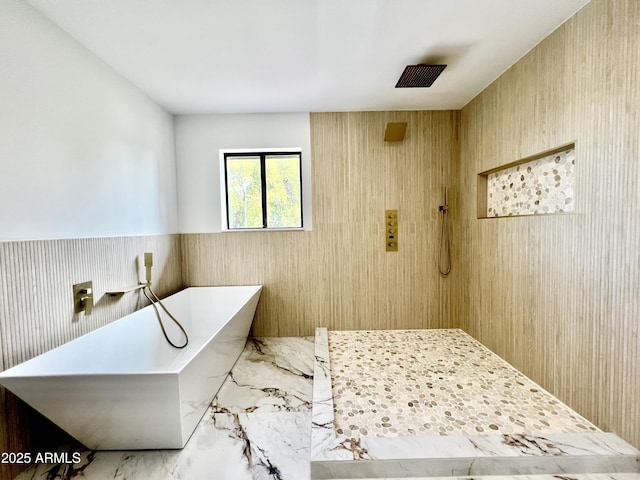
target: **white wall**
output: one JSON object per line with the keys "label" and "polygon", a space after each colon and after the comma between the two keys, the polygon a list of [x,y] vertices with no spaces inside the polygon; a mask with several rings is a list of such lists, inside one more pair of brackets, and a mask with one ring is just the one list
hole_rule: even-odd
{"label": "white wall", "polygon": [[310,172],[311,158],[310,135],[310,113],[284,113],[282,114],[244,114],[175,116],[175,122],[178,192],[179,229],[181,233],[200,233],[221,232],[219,149],[250,148],[274,148],[297,147],[302,148],[304,224],[306,229],[311,229],[311,187]]}
{"label": "white wall", "polygon": [[0,240],[18,240],[164,234],[177,232],[177,207],[173,118],[99,59],[22,0],[1,0],[0,5],[0,199]]}

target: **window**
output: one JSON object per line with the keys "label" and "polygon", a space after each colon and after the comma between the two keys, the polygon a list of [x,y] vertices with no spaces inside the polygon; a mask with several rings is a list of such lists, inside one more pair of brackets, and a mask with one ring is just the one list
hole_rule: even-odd
{"label": "window", "polygon": [[252,150],[240,151],[235,150],[221,152],[223,172],[223,216],[226,221],[226,230],[265,229],[299,229],[303,228],[302,199],[301,149],[288,149],[276,151],[256,151]]}

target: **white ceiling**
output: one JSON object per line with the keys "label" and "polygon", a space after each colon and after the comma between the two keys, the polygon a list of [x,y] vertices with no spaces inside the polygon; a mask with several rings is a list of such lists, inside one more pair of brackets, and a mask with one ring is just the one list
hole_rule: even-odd
{"label": "white ceiling", "polygon": [[[581,0],[27,0],[35,7],[165,108],[172,113],[214,113],[446,109],[460,109],[521,57],[589,1]],[[407,64],[446,63],[447,67],[431,88],[395,89],[395,84]]]}

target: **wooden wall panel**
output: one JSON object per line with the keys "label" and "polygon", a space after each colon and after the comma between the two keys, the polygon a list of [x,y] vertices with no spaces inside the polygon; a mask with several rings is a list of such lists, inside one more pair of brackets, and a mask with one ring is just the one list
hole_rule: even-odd
{"label": "wooden wall panel", "polygon": [[[449,325],[449,279],[440,278],[436,269],[442,187],[446,185],[455,193],[452,183],[457,177],[457,112],[372,112],[311,114],[312,162],[313,230],[309,232],[254,232],[183,235],[183,277],[188,285],[210,285],[260,283],[265,285],[252,332],[260,336],[289,336],[312,335],[318,325],[340,330],[361,329],[441,327]],[[385,252],[384,215],[386,209],[399,209],[399,252]],[[408,121],[406,139],[400,143],[383,142],[386,123],[391,121]]]}
{"label": "wooden wall panel", "polygon": [[[103,295],[108,289],[137,284],[138,279],[136,263],[137,256],[146,251],[154,252],[154,289],[161,297],[182,289],[180,240],[178,235],[101,238],[0,243],[0,354],[3,370],[80,336],[136,310],[147,304],[136,292],[118,298]],[[46,447],[53,451],[62,440],[68,439],[59,429],[0,387],[0,452],[35,452]],[[91,316],[74,314],[72,284],[93,280],[95,305]],[[0,478],[12,478],[23,466],[1,465]]]}
{"label": "wooden wall panel", "polygon": [[[452,306],[452,320],[604,430],[613,431],[640,447],[640,169],[640,3],[635,0],[594,0],[552,34],[462,110],[461,126],[460,195],[456,257],[468,274],[456,277]],[[476,220],[476,177],[478,173],[572,141],[576,141],[575,214],[567,215]]]}

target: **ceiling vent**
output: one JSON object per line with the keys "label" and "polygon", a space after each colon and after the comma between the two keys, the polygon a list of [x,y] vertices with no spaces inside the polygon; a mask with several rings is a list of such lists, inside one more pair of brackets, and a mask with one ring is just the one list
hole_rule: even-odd
{"label": "ceiling vent", "polygon": [[405,88],[430,87],[446,67],[446,65],[432,65],[420,64],[418,65],[408,65],[404,70],[400,78],[394,88]]}

